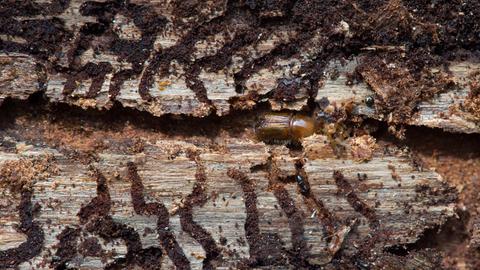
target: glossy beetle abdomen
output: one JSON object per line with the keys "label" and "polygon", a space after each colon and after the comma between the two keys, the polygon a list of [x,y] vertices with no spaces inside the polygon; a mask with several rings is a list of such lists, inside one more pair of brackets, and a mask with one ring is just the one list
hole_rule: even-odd
{"label": "glossy beetle abdomen", "polygon": [[310,117],[302,115],[293,115],[292,118],[290,127],[290,131],[292,139],[298,139],[296,140],[312,135],[315,131],[315,121]]}

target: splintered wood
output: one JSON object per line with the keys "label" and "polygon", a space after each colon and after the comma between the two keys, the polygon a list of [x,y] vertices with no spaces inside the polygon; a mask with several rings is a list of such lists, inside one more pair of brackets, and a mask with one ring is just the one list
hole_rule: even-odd
{"label": "splintered wood", "polygon": [[[377,148],[369,162],[357,162],[348,154],[344,157],[325,154],[324,136],[313,136],[304,142],[306,156],[291,157],[283,146],[270,146],[247,139],[227,138],[213,148],[167,138],[144,144],[142,152],[128,153],[107,149],[99,152],[94,162],[82,164],[59,149],[38,145],[25,145],[19,141],[3,141],[0,154],[2,170],[22,170],[11,161],[48,159],[55,170],[41,176],[32,175],[32,188],[14,192],[5,188],[0,201],[3,209],[0,215],[0,262],[3,267],[38,268],[65,267],[100,269],[107,267],[124,267],[141,266],[150,262],[166,267],[201,269],[205,265],[235,268],[256,261],[271,265],[294,264],[300,258],[313,265],[323,265],[329,263],[340,248],[353,253],[357,252],[373,237],[376,243],[368,249],[381,253],[383,248],[415,242],[426,228],[439,225],[454,214],[455,191],[449,188],[435,172],[414,168],[406,152],[391,146],[384,149]],[[303,170],[311,188],[311,194],[302,195],[296,183],[286,179],[297,174],[295,162],[304,160]],[[315,155],[319,151],[323,151],[323,157]],[[12,151],[18,145],[24,146]]]}

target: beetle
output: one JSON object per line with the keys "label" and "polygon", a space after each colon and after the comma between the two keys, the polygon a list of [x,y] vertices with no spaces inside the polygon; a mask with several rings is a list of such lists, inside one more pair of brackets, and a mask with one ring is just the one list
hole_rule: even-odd
{"label": "beetle", "polygon": [[255,127],[256,136],[261,140],[286,140],[297,141],[302,138],[307,137],[315,133],[316,129],[316,122],[314,118],[304,115],[292,113],[278,112],[266,113]]}
{"label": "beetle", "polygon": [[309,184],[302,175],[297,174],[295,177],[297,183],[300,189],[300,193],[305,196],[309,194],[310,192],[310,186]]}
{"label": "beetle", "polygon": [[370,95],[366,97],[365,99],[365,103],[369,108],[370,106],[370,108],[374,106],[375,102],[375,100],[373,96]]}

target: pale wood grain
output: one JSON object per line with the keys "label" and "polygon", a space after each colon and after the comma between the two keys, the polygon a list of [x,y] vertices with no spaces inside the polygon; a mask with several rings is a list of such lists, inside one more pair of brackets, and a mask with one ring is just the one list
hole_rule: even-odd
{"label": "pale wood grain", "polygon": [[[96,183],[91,173],[92,167],[98,169],[107,178],[109,191],[113,204],[111,215],[115,220],[132,227],[141,235],[143,248],[160,245],[155,234],[142,235],[146,227],[155,228],[156,217],[139,215],[133,211],[126,164],[134,161],[145,188],[145,198],[151,202],[162,202],[171,214],[170,226],[193,269],[200,269],[205,253],[201,246],[181,229],[177,212],[193,189],[198,165],[186,156],[191,150],[199,153],[198,159],[203,164],[207,179],[205,189],[208,199],[205,205],[193,208],[193,219],[207,231],[221,248],[223,256],[222,266],[233,266],[240,261],[249,257],[249,244],[245,239],[244,225],[246,217],[245,196],[239,183],[227,175],[228,170],[235,169],[245,174],[253,184],[257,201],[260,234],[275,234],[283,240],[285,249],[292,248],[291,225],[275,194],[270,171],[254,169],[272,160],[280,174],[287,176],[296,174],[294,163],[299,159],[305,159],[304,168],[312,190],[312,196],[323,202],[338,223],[336,229],[351,225],[351,231],[342,238],[342,247],[348,250],[363,243],[365,239],[382,231],[389,231],[389,238],[379,241],[376,246],[382,247],[415,242],[424,229],[439,225],[454,214],[454,205],[447,197],[452,196],[439,175],[428,170],[419,171],[412,167],[407,153],[391,147],[391,155],[379,150],[369,162],[359,163],[347,156],[339,158],[328,154],[318,159],[311,155],[291,157],[285,147],[270,146],[247,139],[224,138],[215,149],[181,140],[165,138],[145,145],[144,151],[136,154],[129,154],[108,150],[100,151],[96,162],[86,165],[76,162],[53,148],[38,146],[27,147],[23,152],[13,153],[1,152],[2,164],[9,160],[41,158],[46,155],[53,155],[58,172],[42,180],[35,181],[33,202],[41,205],[40,213],[34,220],[40,223],[45,233],[45,242],[42,253],[30,261],[35,265],[43,261],[49,263],[57,242],[56,236],[67,226],[82,228],[76,215],[82,206],[89,202],[96,194]],[[295,183],[278,183],[290,197],[303,222],[303,237],[307,247],[308,260],[314,264],[327,264],[333,256],[327,251],[326,230],[317,210],[306,204]],[[374,210],[378,220],[379,228],[373,229],[364,216],[354,210],[346,199],[347,194],[339,193],[332,175],[335,169],[342,172],[361,200]],[[16,222],[18,200],[12,198],[7,189],[2,197],[1,231],[12,231]],[[68,264],[77,267],[95,269],[103,267],[104,263],[98,258],[78,255]],[[11,248],[13,244],[24,240],[23,234],[5,234],[0,240],[1,250]],[[304,142],[307,153],[312,153],[321,148],[325,137],[313,136]],[[115,249],[120,258],[126,251],[121,242],[104,243],[105,252]],[[419,184],[439,192],[426,195],[418,191]],[[394,166],[401,180],[393,180],[390,166]],[[369,175],[365,181],[359,182],[357,173]],[[226,238],[228,246],[220,246],[222,236]],[[29,269],[29,263],[22,263],[21,269]],[[88,233],[80,238],[97,237]],[[235,249],[238,257],[227,252]],[[169,265],[168,257],[164,256],[164,264]],[[8,204],[6,199],[12,200],[14,204]],[[346,220],[357,220],[353,224]],[[115,258],[110,256],[107,263]]]}

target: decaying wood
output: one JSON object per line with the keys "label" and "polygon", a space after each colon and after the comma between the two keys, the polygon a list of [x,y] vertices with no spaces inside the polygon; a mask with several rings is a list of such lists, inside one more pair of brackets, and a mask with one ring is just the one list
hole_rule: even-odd
{"label": "decaying wood", "polygon": [[[365,82],[348,86],[346,75],[354,71],[357,59],[332,60],[324,73],[322,82],[312,91],[302,85],[305,76],[302,67],[311,63],[312,59],[324,50],[326,39],[320,33],[316,33],[298,49],[299,53],[290,57],[274,59],[268,67],[250,70],[256,63],[268,58],[274,51],[300,35],[296,30],[285,27],[273,32],[265,33],[260,29],[257,36],[246,39],[247,43],[234,49],[225,65],[217,67],[206,64],[213,59],[222,57],[222,50],[233,50],[230,43],[236,35],[243,35],[245,21],[236,21],[234,26],[227,25],[220,31],[214,30],[196,39],[192,37],[198,29],[189,32],[174,20],[172,3],[150,2],[149,7],[163,16],[164,20],[159,23],[158,31],[147,36],[140,26],[136,25],[132,16],[151,16],[148,12],[133,15],[120,13],[115,16],[111,25],[112,32],[96,37],[82,37],[81,27],[99,20],[95,16],[81,15],[82,1],[72,1],[64,11],[58,14],[46,14],[44,20],[58,18],[64,21],[64,32],[72,36],[59,45],[61,52],[50,56],[48,60],[35,58],[27,54],[12,52],[0,54],[0,85],[2,89],[0,100],[9,97],[23,99],[37,91],[43,91],[52,102],[63,102],[83,107],[110,108],[116,101],[124,106],[147,111],[156,116],[168,114],[182,114],[202,117],[210,114],[225,115],[235,110],[252,108],[255,104],[269,102],[273,110],[301,110],[305,108],[312,92],[317,94],[311,97],[317,101],[326,98],[331,101],[346,102],[353,99],[357,114],[388,121],[390,115],[384,115],[366,106],[364,102],[365,97],[374,94]],[[465,61],[450,64],[451,75],[458,87],[452,90],[444,91],[430,100],[425,100],[417,106],[417,114],[404,124],[422,125],[458,132],[479,133],[478,119],[462,107],[470,90],[468,76],[478,71],[478,63]],[[226,15],[226,1],[208,1],[198,7],[199,17],[184,18],[184,23],[195,21],[206,22],[205,29],[217,18]],[[129,42],[143,50],[142,55],[132,60],[125,56],[128,52],[101,51],[99,44],[108,42],[115,37],[122,42]],[[293,86],[298,88],[292,96],[275,98],[276,88]],[[8,36],[8,40],[21,45],[27,42],[20,37]],[[79,49],[79,43],[82,38],[89,44],[86,48]],[[172,55],[173,60],[163,63],[161,58],[166,55]],[[376,51],[379,46],[363,48],[365,52]],[[18,23],[31,18],[14,17]],[[348,24],[343,23],[340,28],[348,32]],[[175,58],[187,57],[180,63]],[[144,1],[132,1],[136,4],[145,4]],[[192,78],[194,72],[198,78]]]}
{"label": "decaying wood", "polygon": [[[11,266],[47,268],[60,265],[93,269],[116,265],[142,266],[143,260],[151,260],[165,267],[174,265],[180,267],[187,262],[194,270],[206,265],[238,267],[242,264],[255,261],[268,265],[294,265],[303,259],[313,265],[324,265],[329,263],[339,248],[352,253],[360,252],[373,236],[375,243],[367,249],[380,255],[385,247],[415,242],[426,228],[439,225],[454,214],[455,192],[444,183],[438,174],[413,167],[407,152],[390,146],[387,151],[377,144],[369,163],[355,161],[349,151],[341,158],[336,157],[324,138],[316,135],[305,141],[305,156],[292,157],[284,146],[270,146],[244,138],[227,138],[212,145],[196,145],[184,140],[167,138],[143,144],[137,149],[125,150],[110,148],[97,151],[97,157],[89,163],[80,163],[61,148],[34,145],[10,138],[2,140],[1,165],[2,178],[11,180],[3,189],[0,231],[0,262],[2,267]],[[312,190],[303,196],[295,183],[287,180],[298,174],[295,164],[300,160],[305,161],[302,170]],[[35,174],[21,166],[25,162],[38,162],[49,158],[48,166],[36,167]],[[21,190],[10,188],[23,177],[32,182],[24,181]],[[22,226],[23,230],[17,227],[20,222],[35,224],[36,230]],[[129,138],[121,137],[110,143],[120,146]],[[132,252],[139,256],[147,251],[150,257],[132,259]],[[334,172],[340,173],[344,179],[335,179]],[[19,255],[6,257],[14,249]],[[175,244],[164,244],[166,238]],[[29,253],[24,249],[33,249],[38,251]]]}
{"label": "decaying wood", "polygon": [[472,228],[472,235],[469,243],[471,247],[476,249],[477,248],[480,246],[480,222],[477,217],[477,219],[472,220],[473,225]]}
{"label": "decaying wood", "polygon": [[[458,85],[454,89],[442,92],[430,100],[422,101],[417,107],[417,111],[410,120],[404,124],[428,126],[427,127],[441,128],[448,131],[468,133],[477,133],[480,131],[477,122],[472,114],[461,108],[471,90],[469,86],[472,79],[469,77],[479,71],[479,67],[477,63],[463,62],[451,62],[449,70],[453,80]],[[367,106],[364,101],[367,96],[373,96],[374,92],[370,89],[366,83],[362,82],[351,86],[347,86],[348,81],[346,74],[353,73],[358,62],[354,60],[346,64],[332,63],[329,75],[336,73],[338,74],[335,79],[327,79],[323,88],[319,90],[316,100],[319,101],[325,97],[332,101],[340,102],[347,102],[352,99],[356,105],[355,110],[358,114],[381,120],[388,121],[388,115],[384,115]]]}
{"label": "decaying wood", "polygon": [[[401,1],[390,0],[369,15],[354,2],[340,1],[335,14],[322,4],[319,11],[301,18],[302,8],[318,8],[316,4],[304,3],[294,13],[291,8],[297,1],[163,1],[159,0],[105,1],[53,1],[34,0],[23,3],[0,2],[0,68],[0,104],[30,106],[28,102],[7,102],[27,99],[38,92],[47,97],[49,110],[40,109],[41,118],[26,110],[10,119],[2,115],[0,125],[0,269],[45,269],[285,269],[357,268],[364,269],[436,269],[442,259],[438,250],[416,246],[430,228],[441,228],[447,221],[457,217],[457,190],[447,184],[433,168],[424,168],[407,148],[373,138],[366,127],[358,128],[363,117],[383,121],[393,129],[408,125],[424,126],[462,133],[480,133],[479,64],[475,57],[443,57],[441,66],[427,66],[427,73],[447,77],[455,87],[432,83],[434,95],[419,96],[418,103],[402,119],[366,99],[389,99],[389,93],[402,90],[369,69],[369,58],[380,57],[388,72],[400,74],[410,48],[406,46],[369,44],[359,49],[361,38],[342,48],[354,35],[353,30],[375,29],[383,35],[401,35],[405,27],[415,35],[425,35],[434,40],[439,31],[427,21],[414,17]],[[310,112],[331,104],[355,122],[341,138],[335,137],[345,123],[326,125],[336,130],[304,138],[299,146],[273,145],[258,141],[254,136],[252,114],[264,111],[267,103],[273,112],[284,110]],[[112,118],[95,121],[90,113],[108,115],[113,107],[127,116],[121,127],[109,125]],[[474,249],[480,244],[478,222],[473,228],[470,244]],[[71,124],[70,111],[81,112],[81,121]],[[58,103],[96,110],[77,110],[72,106],[54,106]],[[333,26],[326,16],[330,14],[337,17]],[[401,60],[386,55],[397,51]]]}
{"label": "decaying wood", "polygon": [[[247,91],[243,94],[236,93],[232,74],[222,72],[201,74],[202,81],[206,88],[208,97],[212,104],[206,105],[198,100],[195,95],[186,85],[183,78],[171,75],[163,80],[159,80],[156,85],[149,89],[150,94],[154,97],[151,101],[144,100],[138,94],[138,81],[129,82],[121,88],[119,96],[114,99],[110,99],[108,93],[110,82],[107,78],[102,84],[102,89],[95,98],[86,98],[85,94],[90,86],[90,82],[78,82],[76,90],[70,95],[63,95],[65,80],[64,75],[60,74],[53,75],[45,74],[34,60],[25,55],[2,55],[1,59],[3,69],[1,75],[2,89],[7,89],[0,94],[2,99],[8,97],[20,99],[26,99],[32,94],[46,87],[46,96],[53,102],[63,102],[84,107],[109,108],[113,105],[113,101],[118,101],[124,106],[148,111],[154,115],[159,116],[166,114],[182,114],[202,117],[208,115],[214,111],[219,115],[224,115],[230,113],[232,109],[238,106],[239,99],[246,103],[251,107],[265,100],[249,100],[251,94],[267,96],[277,85],[277,81],[283,78],[292,71],[291,64],[296,60],[280,63],[271,70],[262,70],[247,81],[246,86]],[[418,112],[405,124],[420,125],[439,128],[450,131],[468,133],[479,133],[477,118],[467,111],[461,108],[470,92],[468,75],[478,72],[478,64],[466,62],[453,63],[450,68],[454,81],[458,84],[458,88],[441,93],[431,100],[421,102],[417,108]],[[331,102],[339,104],[353,101],[354,113],[381,120],[387,120],[389,115],[384,115],[365,105],[365,98],[374,94],[365,83],[361,82],[352,86],[347,85],[346,74],[355,70],[355,60],[343,65],[333,62],[328,74],[335,72],[339,75],[334,79],[327,78],[323,85],[318,90],[316,101],[326,98]],[[283,101],[268,100],[274,110],[288,109],[293,110],[302,110],[307,104],[308,96],[306,92],[301,92],[295,96],[295,100],[287,102]]]}

